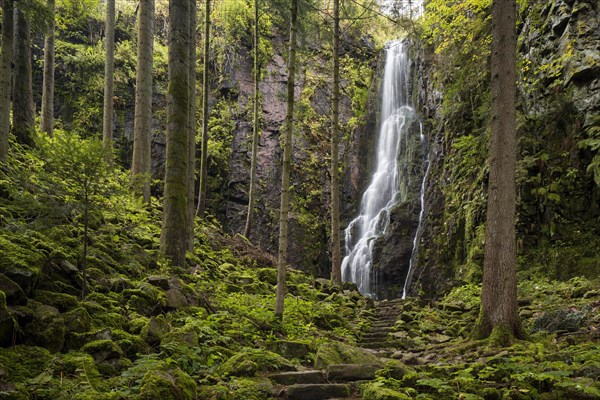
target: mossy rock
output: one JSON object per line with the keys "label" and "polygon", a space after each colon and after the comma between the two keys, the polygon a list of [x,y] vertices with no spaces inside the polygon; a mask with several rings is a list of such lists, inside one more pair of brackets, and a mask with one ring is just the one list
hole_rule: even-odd
{"label": "mossy rock", "polygon": [[335,364],[371,364],[384,366],[383,365],[382,361],[376,356],[364,349],[339,342],[326,342],[320,346],[316,353],[315,368],[320,369],[325,369],[327,366]]}
{"label": "mossy rock", "polygon": [[4,274],[0,273],[0,291],[4,293],[6,297],[6,303],[12,305],[25,305],[27,302],[27,296],[18,284]]}
{"label": "mossy rock", "polygon": [[8,309],[6,303],[6,297],[4,292],[0,290],[0,346],[8,346],[12,344],[16,333],[17,323]]}
{"label": "mossy rock", "polygon": [[33,295],[33,299],[43,304],[49,305],[56,308],[61,312],[65,312],[74,308],[78,306],[79,304],[77,297],[64,293],[60,293],[44,290],[36,290]]}
{"label": "mossy rock", "polygon": [[53,358],[49,364],[49,369],[53,371],[53,375],[58,378],[81,378],[86,380],[93,384],[98,385],[100,380],[100,375],[97,369],[96,365],[92,356],[88,354],[80,352],[70,352],[65,354],[61,354]]}
{"label": "mossy rock", "polygon": [[256,270],[257,276],[259,280],[268,284],[272,285],[276,285],[277,283],[277,270],[274,268],[261,268]]}
{"label": "mossy rock", "polygon": [[111,332],[114,341],[122,350],[128,359],[132,360],[136,359],[140,354],[145,354],[150,353],[151,349],[141,336],[132,334],[122,330],[116,329]]}
{"label": "mossy rock", "polygon": [[162,338],[171,330],[171,326],[165,319],[163,315],[160,315],[156,317],[151,317],[146,327],[142,329],[141,335],[144,340],[150,345],[155,345],[159,344]]}
{"label": "mossy rock", "polygon": [[142,283],[135,289],[127,289],[122,292],[122,296],[127,299],[126,305],[128,309],[138,312],[140,314],[149,316],[152,315],[157,315],[161,313],[164,306],[165,306],[166,302],[164,291],[147,283]]}
{"label": "mossy rock", "polygon": [[368,383],[361,386],[361,398],[365,400],[409,400],[413,398],[406,394],[396,391],[392,389],[381,386],[377,384]]}
{"label": "mossy rock", "polygon": [[123,351],[116,343],[109,339],[100,339],[88,343],[82,347],[82,351],[91,355],[98,364],[107,360],[121,358],[123,355]]}
{"label": "mossy rock", "polygon": [[62,350],[65,344],[66,329],[63,317],[56,308],[30,300],[28,306],[32,312],[32,320],[24,326],[23,330],[25,339],[25,343],[46,348],[52,352],[58,352]]}
{"label": "mossy rock", "polygon": [[78,307],[64,314],[63,316],[65,323],[65,327],[70,334],[71,332],[82,333],[89,331],[91,327],[91,317],[85,308],[81,307]]}
{"label": "mossy rock", "polygon": [[230,389],[229,397],[226,399],[237,400],[268,400],[274,398],[275,390],[273,385],[269,378],[243,378],[236,378],[231,380],[228,385]]}
{"label": "mossy rock", "polygon": [[263,349],[252,349],[246,348],[234,355],[221,365],[220,370],[221,374],[225,376],[238,376],[250,377],[255,375],[259,372],[288,371],[293,371],[297,369],[291,362],[277,354]]}
{"label": "mossy rock", "polygon": [[156,369],[147,372],[142,379],[140,385],[140,391],[138,399],[143,400],[154,400],[158,399],[165,400],[191,400],[195,399],[196,393],[196,385],[192,378],[180,369],[176,367],[170,367],[164,363]]}
{"label": "mossy rock", "polygon": [[404,376],[408,374],[412,374],[416,373],[415,369],[399,361],[395,360],[391,360],[386,363],[383,369],[379,370],[376,375],[387,378],[392,378],[397,380],[401,380]]}
{"label": "mossy rock", "polygon": [[10,383],[19,383],[24,382],[36,376],[46,369],[47,365],[53,357],[47,349],[39,347],[23,345],[18,345],[10,348],[0,348],[0,365],[6,372],[6,377]]}
{"label": "mossy rock", "polygon": [[307,343],[297,341],[285,340],[279,340],[272,342],[268,343],[266,347],[268,350],[278,354],[288,359],[307,359],[312,350],[310,345]]}

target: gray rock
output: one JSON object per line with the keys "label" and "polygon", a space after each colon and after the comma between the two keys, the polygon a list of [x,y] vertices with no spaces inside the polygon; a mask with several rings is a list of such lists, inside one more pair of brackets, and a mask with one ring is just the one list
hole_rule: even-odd
{"label": "gray rock", "polygon": [[342,398],[350,395],[350,390],[348,385],[342,384],[298,384],[287,387],[287,400],[316,400],[329,399],[337,397]]}
{"label": "gray rock", "polygon": [[12,280],[5,275],[0,272],[0,291],[3,291],[6,297],[7,304],[12,305],[23,305],[27,303],[27,297],[21,287]]}
{"label": "gray rock", "polygon": [[338,364],[336,365],[329,365],[327,368],[327,379],[331,382],[347,382],[361,380],[371,380],[375,378],[375,372],[381,368],[381,365],[367,364]]}
{"label": "gray rock", "polygon": [[325,375],[322,371],[316,370],[311,370],[307,371],[295,371],[272,374],[268,377],[277,384],[283,385],[306,384],[317,384],[326,383]]}
{"label": "gray rock", "polygon": [[183,308],[189,306],[188,301],[186,297],[177,289],[170,289],[165,292],[166,298],[166,310],[175,310]]}

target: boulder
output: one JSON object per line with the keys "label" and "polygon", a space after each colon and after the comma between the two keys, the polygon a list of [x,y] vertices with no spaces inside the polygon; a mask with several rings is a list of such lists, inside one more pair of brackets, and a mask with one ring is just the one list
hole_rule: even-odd
{"label": "boulder", "polygon": [[371,380],[375,379],[375,374],[381,367],[381,365],[371,364],[336,364],[327,366],[327,380],[331,382],[346,382],[362,380]]}
{"label": "boulder", "polygon": [[151,317],[149,321],[147,326],[142,330],[142,336],[147,343],[151,345],[155,345],[159,343],[164,336],[172,329],[169,324],[165,319],[163,315],[159,315],[158,317]]}
{"label": "boulder", "polygon": [[367,350],[339,342],[326,342],[321,345],[317,351],[315,363],[315,368],[323,369],[330,365],[337,364],[362,364],[383,365],[380,359]]}
{"label": "boulder", "polygon": [[4,292],[0,291],[0,347],[5,347],[13,344],[13,340],[15,332],[16,326],[16,321],[8,310],[6,303],[6,297]]}
{"label": "boulder", "polygon": [[342,384],[296,384],[298,385],[293,385],[286,388],[287,396],[287,400],[316,400],[348,397],[350,394],[350,389],[348,385]]}
{"label": "boulder", "polygon": [[307,358],[311,350],[309,344],[301,342],[288,340],[277,340],[266,345],[267,349],[284,357],[290,359],[303,359]]}

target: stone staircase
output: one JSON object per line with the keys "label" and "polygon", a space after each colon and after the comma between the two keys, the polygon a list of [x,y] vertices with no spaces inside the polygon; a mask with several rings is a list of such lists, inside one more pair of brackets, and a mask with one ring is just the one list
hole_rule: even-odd
{"label": "stone staircase", "polygon": [[392,331],[392,328],[402,312],[402,299],[394,299],[380,301],[375,303],[374,314],[371,330],[365,333],[359,341],[358,345],[363,348],[368,349],[372,349],[374,353],[380,357],[388,358],[405,342],[401,339],[395,339],[389,335]]}
{"label": "stone staircase", "polygon": [[[382,366],[371,364],[340,364],[336,365],[329,365],[326,370],[317,370],[311,369],[303,371],[286,372],[271,374],[269,377],[276,386],[277,398],[291,400],[304,400],[343,399],[356,400],[360,399],[359,392],[359,384],[375,379],[375,372]],[[374,315],[370,331],[366,332],[357,344],[361,347],[367,349],[380,358],[388,358],[397,351],[397,347],[402,344],[402,340],[393,338],[389,334],[402,311],[402,299],[380,301],[375,303]]]}

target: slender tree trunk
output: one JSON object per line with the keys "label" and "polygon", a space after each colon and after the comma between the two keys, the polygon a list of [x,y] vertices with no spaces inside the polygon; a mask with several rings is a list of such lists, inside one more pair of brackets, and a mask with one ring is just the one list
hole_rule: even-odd
{"label": "slender tree trunk", "polygon": [[141,195],[146,203],[150,203],[151,169],[152,112],[152,92],[153,36],[154,0],[140,0],[139,7],[139,18],[137,30],[137,65],[135,97],[134,136],[132,170],[132,185],[136,194]]}
{"label": "slender tree trunk", "polygon": [[494,0],[492,7],[492,41],[491,76],[492,98],[491,111],[492,115],[489,166],[488,204],[486,222],[486,235],[481,307],[480,316],[476,332],[481,337],[487,337],[494,332],[494,336],[506,343],[514,336],[521,337],[522,333],[517,311],[516,258],[515,241],[515,212],[516,196],[515,177],[516,155],[516,6],[515,0]]}
{"label": "slender tree trunk", "polygon": [[202,135],[201,153],[200,176],[198,202],[196,213],[203,218],[205,214],[207,192],[206,188],[207,186],[208,146],[208,133],[209,111],[208,102],[209,86],[208,77],[210,41],[210,0],[205,0],[205,20],[204,43],[203,85],[203,112]]}
{"label": "slender tree trunk", "polygon": [[170,258],[175,265],[184,265],[188,239],[188,201],[189,123],[189,101],[190,21],[190,0],[169,0],[169,14],[170,18],[168,46],[169,57],[168,68],[167,117],[165,183],[163,213],[163,220],[161,232],[161,252]]}
{"label": "slender tree trunk", "polygon": [[281,198],[280,205],[280,228],[279,237],[278,268],[275,313],[276,318],[282,319],[284,310],[285,284],[286,275],[289,211],[289,199],[292,143],[293,121],[294,106],[296,49],[298,0],[291,0],[291,15],[288,68],[287,97],[287,112],[284,130],[284,152],[283,156]]}
{"label": "slender tree trunk", "polygon": [[33,146],[33,136],[35,119],[34,114],[35,112],[33,100],[31,54],[30,25],[28,18],[19,9],[15,8],[14,13],[14,26],[15,30],[14,39],[13,104],[13,128],[17,141],[22,144]]}
{"label": "slender tree trunk", "polygon": [[83,247],[83,251],[81,263],[82,284],[81,291],[81,298],[84,299],[87,294],[87,261],[89,229],[89,205],[88,194],[86,193],[84,197],[84,203],[85,201],[84,210],[84,224]]}
{"label": "slender tree trunk", "polygon": [[10,129],[10,121],[11,85],[13,53],[14,17],[14,7],[13,0],[2,0],[3,17],[2,22],[2,40],[0,60],[0,163],[5,162],[8,151],[8,140]]}
{"label": "slender tree trunk", "polygon": [[[115,5],[115,0],[107,0],[106,5],[106,28],[105,47],[106,51],[105,60],[105,75],[104,96],[103,119],[103,143],[106,148],[112,149],[113,123],[113,109],[114,65],[114,49]],[[106,162],[112,164],[112,150],[106,152]]]}
{"label": "slender tree trunk", "polygon": [[44,48],[44,60],[43,83],[40,129],[50,135],[53,135],[54,115],[54,64],[55,52],[54,48],[55,36],[55,0],[48,0],[48,5],[51,13],[51,17],[49,21],[49,27],[45,37]]}
{"label": "slender tree trunk", "polygon": [[339,138],[339,94],[340,90],[339,61],[339,39],[340,35],[339,16],[339,0],[334,0],[333,7],[334,32],[333,39],[333,77],[332,100],[332,119],[331,142],[331,244],[332,264],[331,277],[332,283],[337,285],[341,284],[340,224],[339,217],[339,152],[338,148]]}
{"label": "slender tree trunk", "polygon": [[188,251],[193,252],[194,246],[194,230],[195,226],[194,222],[195,210],[194,196],[195,168],[195,153],[196,131],[196,37],[197,13],[197,4],[196,0],[190,0],[191,13],[190,14],[190,49],[189,78],[189,131],[188,138],[189,142],[188,185]]}
{"label": "slender tree trunk", "polygon": [[252,228],[256,186],[257,154],[259,136],[259,100],[260,96],[259,89],[260,70],[259,59],[259,23],[258,0],[254,0],[254,82],[253,124],[252,147],[249,194],[249,198],[246,223],[244,231],[244,237],[249,238]]}

